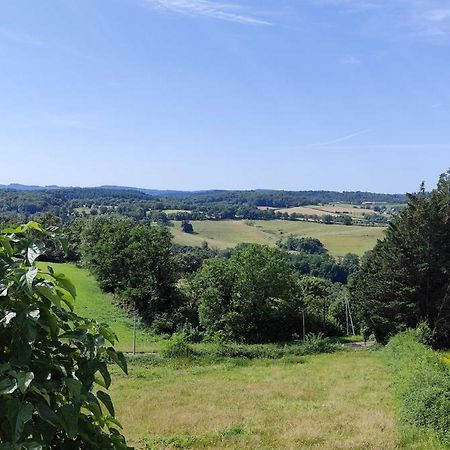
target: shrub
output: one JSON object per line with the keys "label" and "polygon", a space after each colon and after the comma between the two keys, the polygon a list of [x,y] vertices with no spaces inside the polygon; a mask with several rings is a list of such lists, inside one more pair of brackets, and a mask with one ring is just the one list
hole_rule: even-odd
{"label": "shrub", "polygon": [[259,345],[257,344],[251,345],[228,343],[221,343],[216,347],[215,356],[233,358],[260,359],[264,358],[267,359],[278,359],[285,355],[282,348],[273,347],[266,345]]}
{"label": "shrub", "polygon": [[299,351],[298,355],[305,355],[323,353],[333,353],[336,349],[336,345],[331,342],[329,338],[325,337],[321,332],[317,334],[308,334],[303,342],[299,346]]}
{"label": "shrub", "polygon": [[197,354],[189,343],[186,335],[180,333],[173,335],[162,352],[163,356],[167,358],[191,358]]}
{"label": "shrub", "polygon": [[320,334],[316,335],[311,334],[306,337],[305,341],[295,344],[291,344],[283,346],[279,346],[267,344],[255,344],[251,345],[226,342],[221,342],[206,351],[210,356],[224,358],[263,359],[281,359],[287,357],[293,357],[309,355],[321,353],[330,353],[337,350],[337,346],[327,338]]}
{"label": "shrub", "polygon": [[396,391],[399,400],[401,417],[405,421],[414,426],[434,432],[446,443],[450,445],[450,371],[439,355],[420,341],[423,337],[423,329],[407,331],[392,338],[387,347],[387,351],[393,368]]}

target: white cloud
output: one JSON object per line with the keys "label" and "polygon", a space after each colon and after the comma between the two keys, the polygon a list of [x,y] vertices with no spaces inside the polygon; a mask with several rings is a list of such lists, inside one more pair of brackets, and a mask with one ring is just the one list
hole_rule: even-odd
{"label": "white cloud", "polygon": [[193,16],[201,16],[238,23],[252,25],[272,25],[267,21],[254,16],[253,14],[241,12],[242,8],[238,5],[220,3],[208,0],[146,0],[146,3],[157,9],[170,11],[175,13]]}

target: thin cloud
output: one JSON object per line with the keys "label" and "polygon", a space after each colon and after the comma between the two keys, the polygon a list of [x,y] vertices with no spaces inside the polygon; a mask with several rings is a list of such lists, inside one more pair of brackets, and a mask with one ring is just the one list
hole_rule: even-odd
{"label": "thin cloud", "polygon": [[0,38],[6,39],[17,44],[26,45],[37,46],[41,46],[44,44],[39,40],[32,36],[28,35],[28,34],[10,30],[6,28],[0,27]]}
{"label": "thin cloud", "polygon": [[169,11],[175,13],[191,16],[202,16],[232,22],[250,25],[261,25],[266,26],[273,24],[268,21],[264,20],[257,17],[252,14],[241,13],[242,8],[238,5],[227,4],[223,3],[215,2],[208,0],[146,0],[146,3],[156,9]]}
{"label": "thin cloud", "polygon": [[367,129],[363,130],[361,130],[329,141],[315,144],[311,145],[313,147],[320,147],[329,146],[344,142],[352,139],[355,137],[368,133],[373,130]]}

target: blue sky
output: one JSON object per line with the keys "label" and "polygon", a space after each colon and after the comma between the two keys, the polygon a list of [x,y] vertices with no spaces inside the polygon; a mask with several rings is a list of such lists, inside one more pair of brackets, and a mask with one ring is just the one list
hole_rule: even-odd
{"label": "blue sky", "polygon": [[440,173],[450,167],[450,0],[36,0],[16,0],[0,3],[0,151],[2,162],[0,183],[79,185],[117,184],[166,189],[250,188],[364,190],[387,192],[413,191],[423,179],[431,188]]}

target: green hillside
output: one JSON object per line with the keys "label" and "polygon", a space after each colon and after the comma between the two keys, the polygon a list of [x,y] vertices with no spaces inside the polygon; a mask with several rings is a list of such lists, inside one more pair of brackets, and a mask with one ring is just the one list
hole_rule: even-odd
{"label": "green hillside", "polygon": [[[53,267],[56,272],[62,272],[70,278],[77,288],[77,295],[75,305],[75,310],[79,315],[95,319],[101,322],[105,322],[109,324],[118,336],[119,341],[117,348],[122,351],[130,352],[132,348],[133,322],[132,318],[128,317],[120,308],[113,304],[113,297],[102,292],[93,276],[85,269],[77,267],[72,264],[50,263],[41,263],[38,264],[42,269],[49,265]],[[142,329],[138,329],[137,336],[137,351],[142,352],[146,352],[153,351],[155,346],[154,339]]]}

